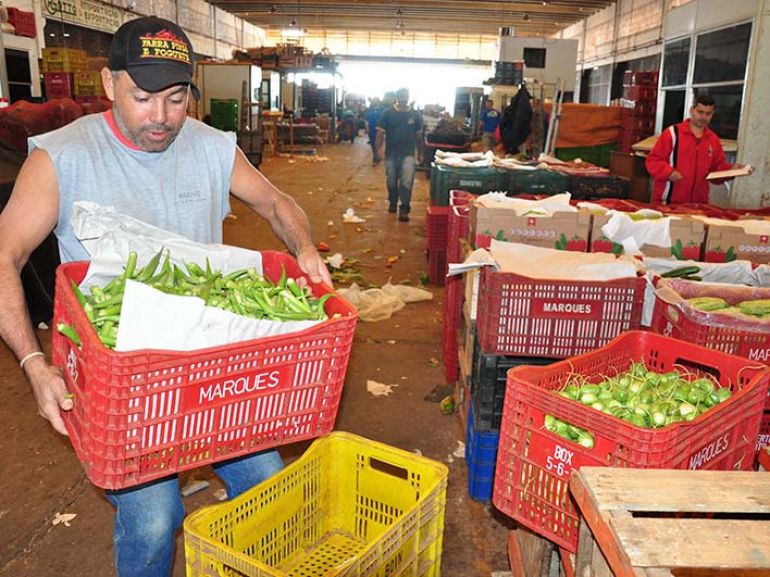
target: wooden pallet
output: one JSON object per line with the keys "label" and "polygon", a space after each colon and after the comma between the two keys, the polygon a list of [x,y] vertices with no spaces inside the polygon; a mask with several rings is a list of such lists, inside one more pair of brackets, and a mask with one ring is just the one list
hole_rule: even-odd
{"label": "wooden pallet", "polygon": [[582,577],[643,577],[770,576],[770,484],[766,475],[754,472],[659,470],[583,467],[573,475],[569,486],[582,516],[575,574]]}
{"label": "wooden pallet", "polygon": [[520,527],[509,532],[508,543],[508,554],[512,577],[576,577],[573,570],[574,558],[570,553],[558,547],[553,543],[524,527]]}

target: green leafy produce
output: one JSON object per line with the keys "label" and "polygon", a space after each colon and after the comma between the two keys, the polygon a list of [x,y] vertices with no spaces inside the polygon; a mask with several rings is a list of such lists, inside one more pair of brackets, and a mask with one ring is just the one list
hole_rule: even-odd
{"label": "green leafy produce", "polygon": [[[91,286],[89,295],[85,295],[76,284],[72,283],[73,290],[102,343],[109,348],[115,347],[126,281],[130,279],[150,286],[165,293],[182,296],[195,296],[204,300],[207,306],[219,308],[246,317],[279,321],[296,320],[324,320],[328,318],[324,310],[325,301],[333,295],[328,293],[319,298],[314,297],[308,287],[301,287],[294,278],[287,278],[285,270],[277,283],[257,273],[255,269],[243,269],[224,274],[219,271],[212,271],[207,259],[205,269],[195,263],[185,263],[184,269],[171,264],[168,252],[164,257],[162,248],[145,267],[136,270],[137,256],[135,252],[130,253],[122,275],[114,279],[104,287]],[[61,325],[56,328],[79,346],[79,339],[69,325]]]}
{"label": "green leafy produce", "polygon": [[[558,394],[564,397],[640,427],[658,429],[675,423],[691,421],[731,397],[730,388],[720,388],[718,381],[709,375],[701,376],[686,372],[672,371],[665,373],[650,372],[642,362],[634,362],[626,372],[605,379],[596,383],[581,375],[572,375]],[[591,433],[560,420],[551,415],[545,415],[545,428],[586,448],[592,448],[595,442]]]}

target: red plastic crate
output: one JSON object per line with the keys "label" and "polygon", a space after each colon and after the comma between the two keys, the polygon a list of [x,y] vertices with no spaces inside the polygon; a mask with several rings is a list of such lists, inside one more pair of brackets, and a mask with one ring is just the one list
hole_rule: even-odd
{"label": "red plastic crate", "polygon": [[[765,448],[758,451],[758,464],[766,471],[770,471],[770,448],[765,444]],[[765,429],[764,433],[767,434],[769,430]],[[762,436],[763,432],[761,431],[759,436]]]}
{"label": "red plastic crate", "polygon": [[446,250],[448,227],[448,214],[450,210],[450,206],[428,206],[427,211],[426,224],[428,245],[427,247],[429,251]]}
{"label": "red plastic crate", "polygon": [[[757,437],[757,443],[756,447],[759,457],[763,453],[770,458],[767,454],[767,450],[762,450],[764,449],[770,448],[770,410],[767,408],[770,403],[770,393],[766,402],[766,403],[758,436]],[[770,467],[768,467],[768,471],[770,471]]]}
{"label": "red plastic crate", "polygon": [[44,83],[46,91],[46,98],[50,100],[56,98],[73,98],[74,92],[73,74],[66,72],[48,72],[43,74],[44,78]]}
{"label": "red plastic crate", "polygon": [[657,86],[649,85],[635,85],[631,86],[624,86],[622,98],[626,100],[639,101],[646,101],[655,100],[657,97]]}
{"label": "red plastic crate", "polygon": [[482,271],[479,286],[477,321],[477,334],[481,348],[486,353],[522,356],[562,358],[587,352],[602,346],[624,331],[640,328],[646,280],[640,277],[605,281],[570,281],[533,279],[511,273],[495,272],[485,267]]}
{"label": "red plastic crate", "polygon": [[[707,324],[710,315],[693,311],[686,311],[675,305],[668,303],[656,294],[650,329],[654,332],[700,345],[726,353],[743,357],[760,364],[770,364],[770,331],[765,323],[756,322],[756,330]],[[701,296],[724,296],[717,287],[673,279],[661,279],[661,283],[667,284],[685,299]],[[728,303],[734,304],[746,300],[761,298],[770,298],[770,289],[732,286]],[[759,445],[770,444],[770,391],[765,406],[766,412],[763,421],[763,438],[758,441]]]}
{"label": "red plastic crate", "polygon": [[618,139],[618,150],[622,152],[630,152],[634,144],[647,138],[653,134],[652,131],[642,130],[627,130],[620,127]]}
{"label": "red plastic crate", "polygon": [[462,311],[462,305],[464,293],[464,277],[460,275],[445,278],[445,286],[443,308],[443,321],[442,346],[444,361],[446,382],[451,383],[456,381],[459,375],[458,356],[458,333]]}
{"label": "red plastic crate", "polygon": [[[623,108],[624,113],[621,114],[621,129],[629,131],[647,131],[651,132],[654,131],[655,118],[641,114],[636,114],[630,109]],[[624,112],[628,109],[628,113]]]}
{"label": "red plastic crate", "polygon": [[469,236],[470,214],[470,205],[466,205],[452,206],[448,216],[448,223],[447,244],[446,246],[448,263],[460,263],[463,259],[463,251],[460,243],[461,239],[465,239]]}
{"label": "red plastic crate", "polygon": [[[770,360],[770,328],[767,323],[758,321],[752,323],[747,319],[743,326],[756,324],[754,329],[706,324],[715,322],[714,315],[688,310],[667,302],[657,294],[650,328],[654,332],[717,350],[729,354],[740,356],[759,363],[767,364]],[[718,296],[726,298],[731,305],[746,300],[765,298],[770,299],[770,288],[759,288],[730,286],[728,294],[717,285],[706,285],[673,279],[660,279],[659,286],[668,286],[685,299],[703,296]]]}
{"label": "red plastic crate", "polygon": [[428,250],[428,277],[431,284],[438,286],[444,286],[447,272],[447,251],[442,249],[443,250]]}
{"label": "red plastic crate", "polygon": [[36,38],[36,32],[35,17],[34,13],[25,11],[12,7],[8,7],[7,10],[10,24],[14,25],[15,35],[32,38]]}
{"label": "red plastic crate", "polygon": [[[640,468],[747,470],[753,468],[757,433],[770,374],[767,367],[758,369],[745,359],[651,333],[632,331],[619,337],[601,349],[544,367],[518,367],[509,371],[500,436],[493,501],[499,510],[570,551],[577,551],[579,514],[569,494],[568,482],[572,471],[584,466],[606,466]],[[691,422],[679,423],[655,430],[638,427],[557,394],[571,374],[585,375],[598,382],[605,375],[627,370],[632,361],[643,361],[649,369],[665,373],[683,364],[695,376],[701,374],[698,369],[707,369],[718,377],[720,386],[733,389],[732,397]],[[546,413],[592,433],[596,442],[592,449],[585,448],[546,430],[544,424]]]}
{"label": "red plastic crate", "polygon": [[[85,277],[88,262],[62,264],[56,272],[54,322],[71,324],[82,340],[81,349],[54,330],[53,335],[53,363],[63,368],[65,381],[75,400],[74,410],[63,414],[72,444],[91,482],[104,489],[120,489],[207,464],[326,434],[333,429],[352,343],[357,317],[355,309],[343,299],[333,297],[324,304],[330,319],[303,331],[188,352],[149,350],[116,352],[103,346],[72,291],[70,281],[78,283]],[[281,252],[263,251],[264,275],[276,281],[281,275],[282,266],[291,277],[304,276],[295,260]],[[310,284],[315,295],[330,292],[326,286]]]}
{"label": "red plastic crate", "polygon": [[654,120],[656,111],[656,100],[648,101],[635,101],[622,99],[621,117],[628,116],[643,116]]}
{"label": "red plastic crate", "polygon": [[474,195],[466,191],[453,189],[454,190],[450,190],[450,197],[449,202],[450,206],[466,206],[470,204],[470,203],[476,195]]}
{"label": "red plastic crate", "polygon": [[624,72],[623,83],[624,87],[628,86],[641,85],[653,86],[657,87],[658,83],[658,71],[650,71],[646,72],[632,71],[629,70]]}

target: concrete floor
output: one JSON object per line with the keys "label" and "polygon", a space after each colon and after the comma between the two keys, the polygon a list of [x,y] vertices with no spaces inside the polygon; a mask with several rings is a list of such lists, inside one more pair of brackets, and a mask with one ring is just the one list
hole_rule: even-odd
{"label": "concrete floor", "polygon": [[[441,415],[437,402],[425,399],[436,386],[444,385],[441,341],[443,288],[428,287],[435,297],[432,302],[413,304],[386,321],[358,325],[336,428],[412,451],[419,450],[426,456],[448,464],[450,470],[442,567],[444,577],[488,577],[492,571],[508,570],[506,539],[513,522],[489,506],[468,499],[464,459],[449,457],[465,436],[457,417]],[[4,487],[0,497],[0,576],[81,577],[114,575],[111,553],[112,509],[101,493],[86,478],[66,438],[58,436],[36,412],[30,391],[10,352],[0,345],[0,373],[6,401],[0,405],[0,465]],[[277,186],[294,197],[310,216],[316,241],[325,241],[334,252],[361,259],[363,274],[372,285],[383,285],[387,280],[419,282],[420,274],[427,273],[425,227],[429,180],[421,173],[417,174],[411,223],[399,223],[394,215],[387,214],[383,166],[372,167],[366,137],[359,137],[354,144],[325,145],[319,152],[329,162],[312,162],[305,156],[267,158],[260,168]],[[238,202],[233,205],[237,219],[225,221],[225,242],[253,249],[282,248],[266,224]],[[213,492],[222,486],[207,467],[183,475],[183,481],[191,478],[212,480],[209,488],[184,500],[188,512],[214,502]],[[390,397],[374,397],[366,391],[367,379],[398,385]],[[185,575],[182,533],[178,535],[174,577]],[[342,224],[342,213],[349,207],[368,220],[362,224]],[[70,527],[50,523],[56,513],[77,513]],[[298,456],[308,444],[296,444],[280,449],[287,461]],[[50,331],[39,331],[46,350],[50,343]],[[387,267],[386,260],[397,255],[397,263]]]}

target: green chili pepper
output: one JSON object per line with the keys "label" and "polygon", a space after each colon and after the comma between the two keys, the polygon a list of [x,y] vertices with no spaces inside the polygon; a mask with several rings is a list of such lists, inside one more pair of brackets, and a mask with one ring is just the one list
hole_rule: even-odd
{"label": "green chili pepper", "polygon": [[81,340],[74,328],[68,324],[62,323],[57,323],[57,331],[64,336],[68,338],[79,348],[81,348],[82,344]]}

